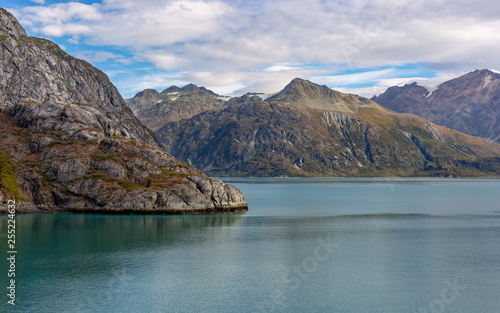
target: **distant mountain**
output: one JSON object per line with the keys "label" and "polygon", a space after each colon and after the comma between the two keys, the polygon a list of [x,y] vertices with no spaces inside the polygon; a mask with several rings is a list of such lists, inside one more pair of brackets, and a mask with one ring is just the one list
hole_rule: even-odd
{"label": "distant mountain", "polygon": [[172,154],[214,175],[243,176],[449,176],[500,175],[500,145],[490,140],[472,137],[432,123],[424,119],[411,115],[395,113],[366,98],[338,92],[302,79],[295,79],[280,92],[263,101],[260,97],[247,95],[229,100],[227,106],[215,111],[204,112],[190,118],[166,124],[155,133]]}
{"label": "distant mountain", "polygon": [[137,119],[106,75],[86,62],[75,58],[62,51],[57,45],[47,40],[28,36],[15,17],[0,7],[0,211],[5,211],[7,200],[16,199],[18,211],[29,210],[155,213],[186,213],[190,214],[241,211],[246,210],[247,204],[240,191],[220,181],[209,179],[196,168],[169,155],[153,133]]}
{"label": "distant mountain", "polygon": [[500,74],[487,70],[477,70],[443,83],[431,93],[425,88],[414,83],[400,87],[395,86],[388,89],[382,94],[371,99],[385,107],[400,113],[410,113],[420,116],[438,124],[472,135],[491,139],[500,142]]}
{"label": "distant mountain", "polygon": [[321,110],[341,112],[353,114],[359,107],[369,106],[373,106],[373,103],[367,99],[358,97],[353,95],[347,95],[331,89],[324,85],[321,86],[299,78],[296,78],[289,83],[282,91],[266,99],[268,101],[278,101],[301,105],[315,109]]}
{"label": "distant mountain", "polygon": [[189,84],[181,88],[174,86],[169,87],[160,93],[152,89],[147,89],[138,93],[131,99],[126,100],[127,106],[130,107],[139,120],[152,130],[156,130],[168,122],[172,122],[191,117],[202,112],[216,110],[224,106],[226,102],[223,98],[203,87],[200,88],[193,84]]}

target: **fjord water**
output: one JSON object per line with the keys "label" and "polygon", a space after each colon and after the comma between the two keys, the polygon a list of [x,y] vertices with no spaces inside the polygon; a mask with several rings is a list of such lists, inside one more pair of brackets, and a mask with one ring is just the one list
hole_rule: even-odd
{"label": "fjord water", "polygon": [[[14,310],[8,308],[6,294],[0,306],[0,311],[39,312],[499,312],[500,305],[500,179],[224,179],[242,190],[249,203],[249,211],[243,215],[191,216],[41,214],[17,216],[17,304]],[[7,251],[5,234],[6,216],[1,216],[1,250]],[[3,260],[0,283],[7,287],[7,266]]]}

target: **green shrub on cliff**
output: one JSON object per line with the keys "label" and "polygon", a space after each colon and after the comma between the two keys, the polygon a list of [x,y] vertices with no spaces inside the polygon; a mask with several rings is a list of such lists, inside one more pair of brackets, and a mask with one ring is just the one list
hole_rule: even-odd
{"label": "green shrub on cliff", "polygon": [[4,154],[3,150],[0,146],[0,183],[1,187],[16,198],[20,198],[19,190],[19,186],[16,177],[16,173],[15,175],[17,169],[16,164],[13,163],[6,154]]}

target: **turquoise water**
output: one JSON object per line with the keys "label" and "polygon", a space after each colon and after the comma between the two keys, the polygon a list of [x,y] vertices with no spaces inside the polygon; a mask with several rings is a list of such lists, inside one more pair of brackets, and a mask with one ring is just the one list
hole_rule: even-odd
{"label": "turquoise water", "polygon": [[[216,216],[126,216],[53,214],[17,215],[17,309],[8,306],[6,292],[0,305],[0,311],[37,312],[500,312],[500,180],[442,179],[226,179],[244,192],[250,206],[247,214]],[[1,248],[5,260],[7,248],[5,234],[6,216],[1,216]],[[7,266],[4,260],[0,268],[0,286],[7,287]]]}

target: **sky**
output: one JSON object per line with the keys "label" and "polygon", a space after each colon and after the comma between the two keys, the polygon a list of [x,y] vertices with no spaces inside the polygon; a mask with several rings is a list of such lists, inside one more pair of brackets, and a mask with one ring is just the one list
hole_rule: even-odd
{"label": "sky", "polygon": [[500,1],[494,0],[425,0],[415,1],[371,0],[335,1],[323,0],[237,0],[233,1],[217,0],[108,0],[94,1],[20,0],[2,0],[2,6],[15,15],[30,35],[50,39],[71,55],[86,60],[106,73],[125,98],[131,98],[138,92],[148,88],[163,90],[173,85],[182,86],[192,83],[205,87],[221,95],[240,95],[250,92],[274,93],[280,90],[294,78],[300,77],[337,90],[369,97],[380,94],[391,86],[414,82],[432,88],[445,81],[476,69],[500,69]]}

